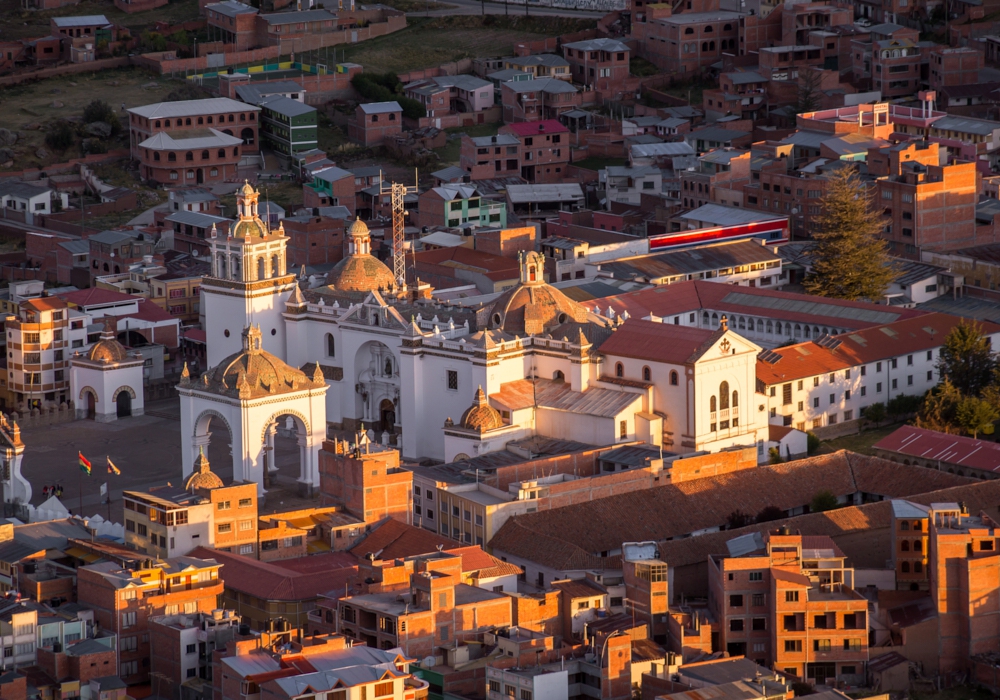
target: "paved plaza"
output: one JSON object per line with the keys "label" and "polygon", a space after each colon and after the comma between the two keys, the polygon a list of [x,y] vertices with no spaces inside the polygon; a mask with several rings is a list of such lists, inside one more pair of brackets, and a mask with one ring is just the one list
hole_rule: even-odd
{"label": "paved plaza", "polygon": [[[146,415],[105,423],[84,420],[22,430],[22,438],[26,446],[21,472],[32,484],[34,505],[42,503],[42,486],[58,483],[65,489],[61,500],[74,514],[80,510],[80,484],[82,480],[83,515],[100,514],[107,518],[107,505],[101,505],[100,486],[106,480],[112,492],[112,518],[120,523],[122,515],[121,495],[124,490],[140,490],[159,485],[182,483],[181,463],[180,408],[177,398],[146,404]],[[273,479],[266,503],[260,508],[261,513],[318,505],[318,499],[301,499],[296,492],[299,450],[292,438],[276,438],[276,461],[279,471],[276,486]],[[228,431],[224,427],[212,423],[213,438],[207,453],[213,470],[227,483],[231,482],[233,473]],[[79,451],[93,463],[92,476],[82,475],[76,462]],[[106,473],[108,456],[122,472],[120,476]]]}

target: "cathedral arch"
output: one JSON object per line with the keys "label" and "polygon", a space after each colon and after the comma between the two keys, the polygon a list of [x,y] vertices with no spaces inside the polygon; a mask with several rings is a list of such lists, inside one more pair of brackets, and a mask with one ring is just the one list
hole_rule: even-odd
{"label": "cathedral arch", "polygon": [[127,392],[132,400],[133,399],[137,398],[136,392],[132,387],[128,386],[122,386],[115,390],[114,395],[113,393],[112,402],[117,401],[119,395],[123,392]]}
{"label": "cathedral arch", "polygon": [[84,386],[81,390],[79,394],[79,400],[83,400],[88,393],[94,396],[95,403],[98,398],[98,394],[92,387],[88,386]]}
{"label": "cathedral arch", "polygon": [[723,410],[730,408],[729,385],[727,381],[721,382],[719,391],[720,407]]}

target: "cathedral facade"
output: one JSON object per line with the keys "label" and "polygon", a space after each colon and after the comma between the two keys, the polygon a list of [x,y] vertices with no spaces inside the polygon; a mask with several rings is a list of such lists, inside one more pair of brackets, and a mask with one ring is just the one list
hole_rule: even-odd
{"label": "cathedral facade", "polygon": [[[486,303],[469,306],[437,301],[426,284],[395,279],[387,266],[372,255],[369,231],[362,221],[354,221],[347,232],[349,254],[328,273],[325,285],[305,290],[285,268],[285,237],[281,228],[273,231],[257,216],[257,193],[248,185],[239,192],[239,220],[228,235],[210,238],[213,272],[202,284],[210,369],[203,378],[187,377],[183,393],[202,394],[205,402],[185,402],[184,431],[193,433],[184,454],[185,474],[191,473],[200,446],[196,428],[211,398],[270,400],[277,417],[284,402],[302,394],[310,396],[309,449],[315,448],[319,424],[345,430],[373,429],[376,440],[397,444],[405,459],[449,461],[503,449],[508,440],[538,434],[598,445],[637,441],[662,446],[665,451],[714,451],[736,446],[757,446],[761,455],[768,438],[767,415],[756,393],[755,366],[760,347],[722,325],[714,330],[668,325],[657,321],[598,316],[544,281],[544,256],[533,251],[521,255],[519,283]],[[240,461],[238,474],[263,483],[265,451],[247,447],[238,459],[234,440],[234,462]],[[252,364],[270,367],[269,375],[286,377],[276,391],[245,370]],[[315,470],[310,460],[300,480],[311,482]],[[321,418],[317,399],[320,382],[324,387]],[[255,354],[250,364],[241,354]]]}

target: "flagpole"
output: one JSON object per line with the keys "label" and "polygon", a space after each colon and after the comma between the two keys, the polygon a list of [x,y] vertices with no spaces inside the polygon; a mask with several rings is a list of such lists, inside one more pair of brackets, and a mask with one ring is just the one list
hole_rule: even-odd
{"label": "flagpole", "polygon": [[79,495],[79,510],[78,514],[82,519],[83,515],[82,494],[82,467],[79,467],[78,470]]}

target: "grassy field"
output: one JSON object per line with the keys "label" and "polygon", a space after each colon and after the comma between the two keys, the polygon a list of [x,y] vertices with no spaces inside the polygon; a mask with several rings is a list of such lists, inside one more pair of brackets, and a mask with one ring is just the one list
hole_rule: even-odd
{"label": "grassy field", "polygon": [[717,82],[710,80],[691,80],[676,84],[672,87],[666,88],[663,91],[673,96],[687,100],[689,104],[696,107],[700,107],[703,102],[703,90],[717,87]]}
{"label": "grassy field", "polygon": [[403,72],[431,67],[465,58],[475,58],[511,55],[514,43],[540,39],[593,26],[594,21],[554,17],[451,16],[430,18],[411,18],[406,29],[389,35],[358,43],[346,49],[346,60],[362,64],[367,72]]}
{"label": "grassy field", "polygon": [[844,449],[861,454],[871,455],[873,445],[899,428],[901,424],[897,423],[890,425],[883,425],[878,428],[869,429],[859,434],[848,435],[831,440],[823,441],[820,452],[833,452]]}
{"label": "grassy field", "polygon": [[142,13],[128,14],[117,9],[110,2],[95,0],[84,0],[78,4],[42,12],[22,12],[20,0],[0,0],[0,12],[4,18],[3,27],[3,37],[8,40],[48,35],[51,17],[103,14],[113,23],[133,29],[133,35],[157,21],[163,21],[174,23],[196,18],[198,14],[198,0],[176,0],[163,7]]}
{"label": "grassy field", "polygon": [[[449,128],[445,130],[448,134],[464,134],[472,137],[489,136],[496,135],[502,123],[498,123],[482,124]],[[443,148],[435,149],[435,153],[439,156],[442,167],[446,165],[457,165],[460,160],[461,138],[451,138]]]}
{"label": "grassy field", "polygon": [[[78,147],[74,146],[62,153],[53,152],[44,145],[45,127],[56,120],[81,116],[86,105],[93,100],[103,100],[114,107],[120,119],[125,120],[120,110],[123,103],[130,108],[160,101],[181,85],[180,81],[165,80],[140,69],[131,67],[104,71],[97,74],[85,74],[54,78],[0,89],[0,110],[3,114],[2,126],[18,133],[20,137],[13,148],[15,152],[14,169],[19,170],[29,167],[41,166],[81,156]],[[117,148],[127,146],[127,127],[118,140]],[[44,147],[50,152],[42,158],[36,154]]]}

